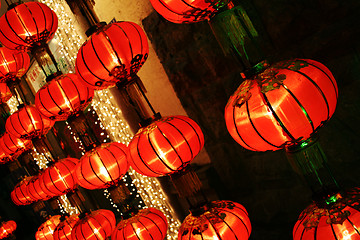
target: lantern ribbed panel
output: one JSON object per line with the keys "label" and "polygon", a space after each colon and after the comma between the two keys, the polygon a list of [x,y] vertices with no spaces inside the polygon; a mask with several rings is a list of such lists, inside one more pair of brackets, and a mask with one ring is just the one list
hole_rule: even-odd
{"label": "lantern ribbed panel", "polygon": [[200,240],[204,239],[231,240],[248,240],[251,233],[251,224],[246,209],[241,204],[230,201],[215,201],[211,203],[211,207],[204,213],[199,216],[192,216],[191,214],[186,217],[179,230],[178,240]]}
{"label": "lantern ribbed panel", "polygon": [[94,95],[94,90],[90,89],[81,83],[78,78],[75,74],[65,74],[57,77],[46,84],[37,92],[35,99],[35,104],[40,113],[49,118],[56,121],[60,121],[67,120],[69,116],[73,115],[86,108],[91,101]]}
{"label": "lantern ribbed panel", "polygon": [[72,231],[72,240],[84,240],[82,239],[91,240],[104,240],[108,238],[111,234],[115,228],[116,223],[115,216],[113,212],[109,210],[100,209],[92,212],[81,219],[76,223]]}
{"label": "lantern ribbed panel", "polygon": [[105,143],[86,153],[80,160],[76,167],[75,174],[79,185],[87,189],[94,189],[107,188],[117,183],[127,171],[129,167],[127,160],[127,148],[124,144],[115,142],[113,143]]}
{"label": "lantern ribbed panel", "polygon": [[53,37],[58,26],[58,20],[56,14],[48,7],[44,4],[37,2],[29,2],[18,5],[7,12],[4,15],[0,17],[0,42],[7,48],[27,51],[32,48],[48,43]]}
{"label": "lantern ribbed panel", "polygon": [[23,76],[27,71],[30,65],[30,58],[28,54],[29,53],[15,51],[4,47],[0,47],[0,82],[7,82]]}
{"label": "lantern ribbed panel", "polygon": [[45,192],[52,196],[58,196],[63,195],[77,187],[76,179],[74,175],[75,171],[75,167],[79,160],[74,158],[66,158],[58,161],[54,164],[49,167],[41,174],[40,179],[40,186],[42,186]]}
{"label": "lantern ribbed panel", "polygon": [[41,225],[35,235],[35,239],[38,240],[54,240],[53,233],[60,221],[61,216],[60,215],[56,215],[54,216],[53,216]]}
{"label": "lantern ribbed panel", "polygon": [[141,209],[137,214],[132,217],[128,219],[122,220],[117,226],[111,237],[112,240],[155,240],[153,239],[161,240],[165,239],[167,231],[168,224],[166,218],[162,212],[154,208]]}
{"label": "lantern ribbed panel", "polygon": [[221,7],[227,4],[230,0],[215,0],[211,1],[203,0],[195,0],[191,1],[187,0],[174,0],[170,1],[162,0],[150,0],[151,3],[155,10],[166,19],[171,22],[176,23],[191,23],[203,21],[208,19],[214,15],[219,9]]}
{"label": "lantern ribbed panel", "polygon": [[23,139],[18,138],[8,133],[5,133],[0,139],[0,146],[6,154],[16,157],[18,156],[25,151],[29,150],[33,146],[31,140]]}
{"label": "lantern ribbed panel", "polygon": [[277,150],[282,148],[287,144],[292,144],[308,138],[330,119],[335,110],[338,94],[337,84],[332,74],[325,66],[318,62],[307,59],[295,59],[274,64],[250,80],[245,80],[230,98],[225,110],[225,119],[228,130],[233,138],[241,145],[250,150],[256,151]]}
{"label": "lantern ribbed panel", "polygon": [[12,96],[12,94],[7,84],[5,83],[1,83],[0,81],[0,104],[6,103]]}
{"label": "lantern ribbed panel", "polygon": [[76,65],[76,72],[82,81],[90,87],[97,89],[104,89],[114,85],[118,82],[126,81],[136,74],[144,63],[148,56],[149,48],[147,41],[147,37],[141,27],[134,23],[130,22],[115,22],[104,27],[93,34],[89,38],[82,46],[77,54]]}
{"label": "lantern ribbed panel", "polygon": [[65,218],[56,228],[53,235],[54,236],[54,240],[72,240],[71,235],[72,230],[79,219],[78,215],[72,215],[70,216]]}
{"label": "lantern ribbed panel", "polygon": [[16,222],[12,220],[8,221],[1,224],[0,229],[0,239],[4,239],[4,238],[8,237],[16,230],[17,226]]}
{"label": "lantern ribbed panel", "polygon": [[11,193],[10,195],[13,202],[17,205],[27,205],[33,202],[33,199],[29,196],[27,186],[29,179],[24,179],[14,187],[14,189]]}
{"label": "lantern ribbed panel", "polygon": [[28,195],[29,193],[30,198],[34,199],[35,200],[39,200],[43,201],[47,200],[52,197],[44,191],[40,183],[40,175],[37,175],[32,178],[27,185]]}
{"label": "lantern ribbed panel", "polygon": [[7,132],[18,138],[27,139],[32,139],[36,137],[39,137],[47,133],[53,126],[55,122],[41,115],[34,105],[26,105],[15,112],[7,118],[5,127]]}
{"label": "lantern ribbed panel", "polygon": [[170,117],[166,117],[154,122],[148,126],[140,129],[131,141],[129,145],[129,155],[128,160],[132,168],[139,173],[148,176],[157,177],[173,173],[186,167],[200,151],[204,144],[204,136],[199,126],[190,118],[183,116],[172,116]]}

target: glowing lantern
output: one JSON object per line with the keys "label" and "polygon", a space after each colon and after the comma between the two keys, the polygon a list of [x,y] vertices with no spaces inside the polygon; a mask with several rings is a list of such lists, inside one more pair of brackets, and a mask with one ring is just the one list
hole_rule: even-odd
{"label": "glowing lantern", "polygon": [[204,136],[199,126],[190,118],[183,116],[171,116],[156,121],[146,127],[140,129],[129,144],[129,156],[128,160],[132,168],[139,173],[147,176],[156,177],[170,174],[183,169],[189,164],[202,148],[204,144]]}
{"label": "glowing lantern", "polygon": [[8,221],[1,224],[0,229],[0,239],[3,239],[8,237],[16,230],[17,226],[16,222],[12,220]]}
{"label": "glowing lantern", "polygon": [[65,218],[56,228],[53,235],[54,239],[55,240],[71,240],[71,232],[73,228],[79,219],[78,215],[72,215],[70,216]]}
{"label": "glowing lantern", "polygon": [[27,205],[33,202],[33,199],[29,196],[27,188],[27,185],[29,181],[30,180],[26,178],[16,185],[10,195],[13,202],[17,205]]}
{"label": "glowing lantern", "polygon": [[77,181],[79,185],[87,189],[94,189],[107,188],[117,183],[127,171],[129,167],[127,160],[127,147],[123,144],[115,142],[113,143],[105,143],[86,153],[80,160],[76,167],[76,175]]}
{"label": "glowing lantern", "polygon": [[282,148],[286,145],[290,145],[299,142],[308,138],[321,127],[324,123],[330,119],[335,110],[338,94],[337,84],[331,73],[325,66],[318,62],[307,59],[295,59],[274,64],[262,72],[251,79],[244,81],[229,100],[225,110],[225,118],[227,127],[232,137],[241,145],[250,150],[256,151],[277,150]]}
{"label": "glowing lantern", "polygon": [[41,225],[35,235],[35,239],[38,240],[52,240],[54,239],[53,234],[55,229],[60,222],[61,220],[60,221],[61,216],[60,215],[56,215],[49,218],[49,219],[42,224]]}
{"label": "glowing lantern", "polygon": [[168,224],[166,218],[162,212],[154,208],[147,208],[141,210],[135,215],[128,219],[122,220],[117,226],[111,237],[112,240],[149,240],[156,239],[161,240],[165,239],[167,231]]}
{"label": "glowing lantern", "polygon": [[[17,78],[19,78],[23,76],[27,71],[30,65],[30,59],[29,55],[25,52],[20,52],[12,50],[9,49],[4,47],[0,47],[0,82],[6,82],[13,81]],[[1,19],[0,17],[0,21],[1,23]]]}
{"label": "glowing lantern", "polygon": [[35,201],[41,200],[43,201],[47,200],[52,197],[53,196],[51,196],[45,192],[41,186],[40,181],[40,175],[38,175],[33,177],[28,181],[27,188],[28,196]]}
{"label": "glowing lantern", "polygon": [[34,105],[26,105],[15,112],[7,119],[5,127],[7,132],[18,138],[27,139],[32,139],[36,137],[39,137],[47,133],[53,126],[55,122],[41,115]]}
{"label": "glowing lantern", "polygon": [[57,77],[46,84],[37,92],[35,99],[35,104],[40,113],[49,118],[56,121],[62,121],[68,119],[68,117],[76,114],[84,109],[91,101],[94,95],[94,90],[88,88],[81,83],[78,78],[75,74],[65,74]]}
{"label": "glowing lantern", "polygon": [[71,235],[73,240],[80,240],[84,239],[91,240],[104,240],[108,238],[114,230],[116,223],[115,217],[114,213],[109,210],[100,209],[92,212],[81,219],[76,223],[72,231]]}
{"label": "glowing lantern", "polygon": [[47,194],[51,196],[58,196],[63,195],[76,188],[77,184],[74,174],[76,164],[78,163],[78,159],[72,158],[66,158],[58,161],[46,169],[41,175],[39,179],[40,181],[40,185]]}
{"label": "glowing lantern", "polygon": [[82,81],[90,87],[97,89],[102,89],[114,86],[116,82],[128,81],[132,76],[136,75],[139,70],[144,63],[148,56],[149,50],[146,36],[143,30],[137,24],[130,22],[116,22],[101,28],[95,33],[91,35],[87,41],[83,44],[78,53],[76,61],[76,72]]}
{"label": "glowing lantern", "polygon": [[300,214],[299,218],[294,227],[293,232],[293,240],[313,240],[317,239],[336,240],[356,240],[360,239],[359,229],[360,227],[360,207],[359,209],[360,192],[360,188],[355,188],[342,194],[339,193],[329,197],[324,203],[314,203],[309,206]]}
{"label": "glowing lantern", "polygon": [[211,203],[209,208],[204,210],[204,211],[200,216],[195,216],[191,214],[186,217],[179,230],[178,239],[181,240],[189,239],[194,240],[206,239],[229,240],[248,240],[251,232],[251,224],[246,209],[240,204],[230,201],[215,201]]}
{"label": "glowing lantern", "polygon": [[150,0],[151,3],[155,10],[166,19],[171,22],[178,23],[190,23],[203,21],[208,19],[214,15],[219,9],[230,2],[229,0],[215,0],[211,1],[203,0],[196,0],[192,1],[182,0],[175,0],[171,1],[161,0]]}
{"label": "glowing lantern", "polygon": [[12,96],[12,94],[7,84],[5,83],[0,83],[0,104],[6,103]]}
{"label": "glowing lantern", "polygon": [[10,49],[24,50],[27,51],[32,48],[46,44],[52,39],[58,26],[58,20],[56,14],[48,7],[44,4],[37,2],[28,2],[16,6],[5,13],[0,19],[0,42],[6,47]]}
{"label": "glowing lantern", "polygon": [[17,157],[18,156],[22,153],[32,148],[33,145],[32,144],[31,140],[22,139],[14,137],[14,136],[7,133],[5,133],[0,139],[0,146],[5,153],[9,155]]}

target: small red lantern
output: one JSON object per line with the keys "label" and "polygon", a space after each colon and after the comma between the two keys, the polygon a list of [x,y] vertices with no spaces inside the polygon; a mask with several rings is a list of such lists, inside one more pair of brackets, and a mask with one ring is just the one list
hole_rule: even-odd
{"label": "small red lantern", "polygon": [[16,158],[18,156],[22,153],[32,148],[32,142],[31,140],[21,139],[7,133],[5,133],[0,139],[0,146],[6,154],[13,156]]}
{"label": "small red lantern", "polygon": [[75,225],[79,219],[78,215],[72,215],[68,217],[67,217],[58,225],[54,231],[53,238],[54,236],[54,240],[72,240],[71,235],[72,230]]}
{"label": "small red lantern", "polygon": [[81,219],[76,223],[72,231],[71,235],[73,240],[84,240],[82,239],[91,240],[100,240],[98,239],[104,240],[108,238],[114,230],[116,223],[115,216],[113,212],[109,210],[100,209],[92,212]]}
{"label": "small red lantern", "polygon": [[337,84],[332,74],[325,66],[318,62],[307,59],[295,59],[274,64],[250,80],[245,80],[231,97],[225,109],[225,119],[228,130],[233,138],[241,145],[250,150],[256,151],[277,150],[282,148],[286,145],[290,145],[299,142],[308,138],[321,127],[324,123],[330,119],[335,110],[338,94]]}
{"label": "small red lantern", "polygon": [[39,137],[47,133],[53,126],[55,122],[41,115],[34,105],[27,105],[22,107],[11,115],[6,121],[5,127],[7,132],[18,138],[27,139],[32,139],[36,137]]}
{"label": "small red lantern", "polygon": [[0,104],[6,103],[12,96],[12,94],[7,84],[5,83],[0,83]]}
{"label": "small red lantern", "polygon": [[80,160],[76,167],[76,175],[77,181],[79,185],[87,189],[94,189],[107,188],[117,183],[127,171],[129,167],[127,160],[127,148],[124,144],[115,142],[113,143],[105,143],[86,153]]}
{"label": "small red lantern", "polygon": [[76,61],[76,72],[82,81],[90,87],[97,89],[102,89],[114,86],[116,82],[127,81],[137,73],[144,63],[148,56],[149,50],[146,36],[141,27],[134,23],[130,22],[116,22],[100,28],[96,33],[91,35],[87,41],[83,44],[78,53]]}
{"label": "small red lantern", "polygon": [[29,196],[27,186],[29,180],[30,179],[26,178],[16,185],[10,195],[13,202],[17,205],[27,205],[33,202],[33,199]]}
{"label": "small red lantern", "polygon": [[172,116],[170,117],[166,117],[156,121],[146,127],[140,129],[131,141],[129,145],[129,156],[128,160],[132,168],[139,173],[148,176],[157,177],[174,173],[185,168],[201,150],[204,144],[204,136],[199,126],[190,118],[183,116]]}
{"label": "small red lantern", "polygon": [[79,160],[74,158],[66,158],[58,161],[54,164],[47,168],[41,175],[39,179],[40,181],[40,185],[47,194],[51,196],[58,196],[63,195],[76,188],[77,184],[74,174],[75,170],[75,167]]}
{"label": "small red lantern", "polygon": [[155,10],[166,19],[171,22],[178,23],[192,23],[207,20],[215,14],[220,8],[224,6],[230,2],[230,0],[215,0],[211,1],[203,0],[196,0],[192,1],[176,0],[171,1],[161,0],[150,0],[151,3]]}
{"label": "small red lantern", "polygon": [[360,188],[355,188],[342,194],[339,193],[330,197],[323,203],[316,202],[307,207],[300,215],[298,220],[295,225],[293,231],[293,240],[314,240],[318,239],[335,240],[343,240],[347,239],[352,240],[359,240],[360,236],[359,232],[360,226],[360,210],[359,206],[360,194]]}
{"label": "small red lantern", "polygon": [[[29,53],[15,51],[4,47],[0,47],[0,82],[6,82],[13,81],[17,78],[19,78],[23,76],[27,71],[30,65],[30,58],[28,54]],[[1,22],[1,17],[0,20]]]}
{"label": "small red lantern", "polygon": [[178,237],[179,240],[185,240],[189,239],[196,240],[206,239],[229,240],[248,240],[252,230],[250,220],[247,211],[241,204],[230,201],[215,201],[210,204],[209,208],[204,210],[205,212],[198,216],[195,216],[191,214],[186,217],[179,230]]}
{"label": "small red lantern", "polygon": [[168,224],[166,218],[162,212],[154,208],[147,208],[141,210],[135,215],[128,219],[122,220],[117,226],[111,237],[112,240],[152,240],[154,239],[161,240],[165,239],[167,231]]}
{"label": "small red lantern", "polygon": [[40,181],[40,179],[39,179],[41,175],[38,175],[33,177],[28,181],[27,188],[28,196],[35,201],[41,200],[44,201],[49,199],[53,196],[51,196],[45,192],[41,186]]}
{"label": "small red lantern", "polygon": [[83,110],[91,101],[94,95],[94,90],[88,88],[81,83],[78,78],[75,74],[65,74],[57,77],[49,82],[40,89],[37,93],[35,99],[35,104],[40,113],[49,118],[56,121],[60,121],[67,120],[69,116],[74,115]]}
{"label": "small red lantern", "polygon": [[0,42],[6,47],[10,49],[22,50],[27,51],[32,48],[48,43],[53,37],[58,26],[58,20],[56,14],[47,6],[39,2],[28,2],[16,6],[5,13],[0,19]]}
{"label": "small red lantern", "polygon": [[38,240],[52,240],[54,239],[53,234],[55,229],[58,225],[60,222],[61,215],[56,215],[49,218],[49,219],[42,224],[41,225],[35,235],[35,239]]}
{"label": "small red lantern", "polygon": [[0,239],[3,239],[8,237],[16,230],[17,226],[16,222],[12,220],[8,221],[1,224],[0,229]]}

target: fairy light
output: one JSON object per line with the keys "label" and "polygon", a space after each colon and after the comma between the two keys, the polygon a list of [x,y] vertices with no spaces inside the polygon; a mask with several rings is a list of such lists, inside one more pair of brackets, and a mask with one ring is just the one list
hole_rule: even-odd
{"label": "fairy light", "polygon": [[68,128],[71,135],[76,143],[79,143],[79,148],[81,151],[81,155],[84,155],[86,151],[85,150],[84,146],[82,142],[76,133],[72,131],[72,129],[70,125],[67,121],[65,121],[67,128]]}
{"label": "fairy light", "polygon": [[66,195],[63,195],[57,198],[58,204],[60,208],[60,210],[63,214],[68,213],[69,215],[78,214],[80,213],[78,209],[77,208],[72,206],[69,200]]}
{"label": "fairy light", "polygon": [[17,105],[18,107],[18,102],[15,96],[12,96],[6,103],[8,106],[10,110],[10,114],[12,114],[18,110]]}

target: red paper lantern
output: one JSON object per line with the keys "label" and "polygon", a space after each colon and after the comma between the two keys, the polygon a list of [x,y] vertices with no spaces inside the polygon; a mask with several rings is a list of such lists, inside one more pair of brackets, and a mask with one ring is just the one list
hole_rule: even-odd
{"label": "red paper lantern", "polygon": [[40,179],[39,179],[41,175],[38,175],[33,177],[28,181],[27,188],[28,196],[35,201],[41,200],[44,201],[49,199],[53,196],[51,196],[44,191],[40,183]]}
{"label": "red paper lantern", "polygon": [[35,235],[35,239],[38,240],[52,240],[54,239],[53,234],[55,229],[60,222],[61,215],[56,215],[49,218],[49,219],[42,224],[41,225]]}
{"label": "red paper lantern", "polygon": [[286,145],[290,145],[308,138],[321,127],[324,123],[330,119],[335,110],[338,94],[337,84],[331,73],[325,66],[318,62],[307,59],[295,59],[274,64],[261,73],[249,80],[245,80],[231,97],[225,109],[225,118],[227,127],[232,137],[241,145],[250,150],[256,151],[277,150],[282,148]]}
{"label": "red paper lantern", "polygon": [[111,237],[112,240],[152,240],[154,239],[161,240],[165,239],[167,231],[168,224],[166,218],[162,212],[154,208],[148,208],[146,209],[139,210],[139,212],[131,218],[120,221],[116,228]]}
{"label": "red paper lantern", "polygon": [[54,240],[72,240],[71,235],[72,230],[79,219],[78,215],[72,215],[70,216],[65,218],[65,220],[61,222],[60,223],[56,228],[54,231],[53,238],[54,236]]}
{"label": "red paper lantern", "polygon": [[73,190],[77,185],[77,183],[74,175],[75,171],[75,167],[79,160],[74,158],[65,158],[58,161],[54,164],[47,168],[41,175],[39,179],[40,181],[40,185],[47,194],[51,196],[58,196],[63,195]]}
{"label": "red paper lantern", "polygon": [[11,115],[6,121],[5,127],[7,132],[18,138],[27,139],[32,139],[36,137],[39,137],[47,133],[53,126],[55,122],[41,115],[34,105],[27,105],[22,107]]}
{"label": "red paper lantern", "polygon": [[309,206],[300,214],[299,218],[294,227],[293,232],[293,240],[315,240],[319,239],[334,240],[343,240],[347,239],[352,240],[359,240],[360,236],[359,232],[360,226],[360,210],[359,206],[360,196],[360,188],[355,188],[343,194],[338,194],[329,198],[327,203],[322,204],[314,203]]}
{"label": "red paper lantern", "polygon": [[0,18],[0,42],[7,48],[27,51],[32,48],[48,43],[53,37],[58,26],[58,20],[56,14],[48,7],[46,5],[39,2],[28,2],[16,6],[8,11],[2,16]]}
{"label": "red paper lantern", "polygon": [[100,209],[92,212],[81,219],[76,223],[72,231],[71,235],[73,240],[84,240],[82,239],[91,240],[104,240],[108,238],[114,230],[116,223],[115,216],[113,212],[109,210]]}
{"label": "red paper lantern", "polygon": [[124,144],[115,142],[113,143],[105,143],[86,153],[80,160],[76,167],[76,175],[77,181],[79,185],[87,189],[94,189],[107,188],[117,183],[127,171],[129,167],[127,160],[127,148]]}
{"label": "red paper lantern", "polygon": [[26,178],[16,185],[10,195],[13,202],[17,205],[27,205],[33,202],[34,200],[29,196],[27,186],[29,180],[30,179]]}
{"label": "red paper lantern", "polygon": [[0,239],[4,239],[4,238],[8,237],[16,230],[17,226],[16,222],[12,220],[8,221],[1,224],[0,229]]}
{"label": "red paper lantern", "polygon": [[91,35],[87,41],[82,46],[77,54],[76,65],[76,72],[82,81],[90,87],[97,89],[102,89],[114,86],[116,82],[126,81],[136,74],[144,63],[148,56],[149,50],[146,36],[141,27],[134,23],[130,22],[115,22],[100,29],[95,33]]}
{"label": "red paper lantern", "polygon": [[7,133],[5,133],[0,139],[0,146],[3,150],[4,152],[10,156],[14,156],[15,158],[24,152],[32,148],[33,145],[31,140],[21,139]]}
{"label": "red paper lantern", "polygon": [[[4,47],[0,47],[0,82],[5,82],[12,81],[23,76],[27,71],[30,65],[30,59],[29,55],[25,52],[20,52],[12,50],[9,49]],[[1,23],[1,19],[0,17],[0,21]],[[1,30],[1,25],[0,28]]]}
{"label": "red paper lantern", "polygon": [[154,122],[148,126],[140,129],[131,141],[129,145],[129,156],[128,160],[132,168],[139,173],[147,176],[156,177],[171,174],[186,167],[200,151],[204,144],[204,136],[199,126],[190,118],[183,116],[173,116],[163,118]]}
{"label": "red paper lantern", "polygon": [[6,103],[12,96],[12,94],[7,84],[5,83],[0,83],[0,104]]}
{"label": "red paper lantern", "polygon": [[189,240],[187,239],[196,240],[206,239],[229,240],[248,240],[252,230],[250,220],[247,211],[241,204],[230,201],[214,201],[206,211],[199,216],[194,216],[191,214],[186,217],[179,230],[178,237],[179,240]]}
{"label": "red paper lantern", "polygon": [[170,1],[164,0],[150,0],[151,3],[155,10],[166,19],[171,22],[178,23],[191,23],[198,22],[210,19],[219,9],[230,2],[229,0],[215,0],[211,1],[203,0],[195,0],[191,1],[185,0],[174,0]]}
{"label": "red paper lantern", "polygon": [[60,121],[67,120],[69,116],[74,115],[86,108],[91,101],[94,95],[94,90],[88,88],[81,83],[78,78],[75,74],[65,74],[57,77],[46,84],[37,92],[35,99],[35,104],[40,113],[49,118],[56,121]]}

